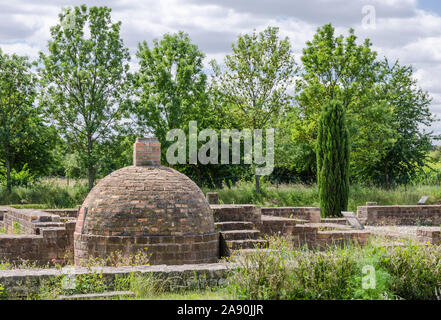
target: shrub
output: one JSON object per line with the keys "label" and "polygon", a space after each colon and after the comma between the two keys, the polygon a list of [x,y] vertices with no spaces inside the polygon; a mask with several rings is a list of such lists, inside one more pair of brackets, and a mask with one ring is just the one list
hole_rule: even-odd
{"label": "shrub", "polygon": [[[36,180],[34,175],[31,174],[29,169],[27,168],[27,164],[25,164],[21,170],[17,171],[14,169],[11,170],[10,175],[11,182],[11,186],[27,186],[34,182]],[[6,178],[6,168],[2,166],[0,166],[0,184],[5,188],[7,183]]]}
{"label": "shrub", "polygon": [[441,287],[441,246],[408,244],[405,248],[396,247],[386,250],[378,249],[377,254],[381,257],[380,266],[389,272],[392,276],[391,290],[398,296],[404,299],[421,300],[438,299],[438,292]]}

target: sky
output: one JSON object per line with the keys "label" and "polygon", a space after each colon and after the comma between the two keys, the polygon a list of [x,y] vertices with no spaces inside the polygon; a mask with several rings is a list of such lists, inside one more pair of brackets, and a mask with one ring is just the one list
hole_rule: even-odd
{"label": "sky", "polygon": [[[133,58],[131,64],[136,69],[135,53],[138,43],[145,40],[150,44],[154,38],[161,38],[164,33],[172,33],[180,30],[185,31],[207,56],[205,62],[214,59],[221,63],[224,56],[230,52],[232,44],[240,34],[263,30],[268,26],[276,26],[280,28],[281,35],[290,37],[298,63],[306,41],[311,40],[317,28],[327,23],[332,23],[336,28],[336,34],[347,34],[348,29],[352,27],[361,41],[366,38],[370,38],[379,58],[386,57],[393,62],[398,59],[401,64],[412,65],[420,87],[429,92],[433,99],[430,110],[438,119],[430,129],[441,135],[441,82],[438,77],[441,73],[441,1],[437,0],[264,0],[115,0],[106,1],[90,0],[75,1],[53,0],[0,0],[0,48],[7,53],[15,53],[36,59],[39,51],[46,51],[47,43],[50,38],[50,27],[58,23],[58,15],[64,7],[86,4],[90,6],[95,5],[105,5],[112,8],[112,20],[122,22],[121,35]],[[375,26],[372,18],[373,8],[375,12]]]}

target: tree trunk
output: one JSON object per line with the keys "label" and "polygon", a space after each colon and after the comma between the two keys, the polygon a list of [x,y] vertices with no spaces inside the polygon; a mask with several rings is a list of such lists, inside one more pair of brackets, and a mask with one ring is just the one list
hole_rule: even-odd
{"label": "tree trunk", "polygon": [[6,168],[6,172],[7,190],[10,191],[11,191],[12,186],[11,185],[11,166],[10,161],[8,156],[7,155],[5,160]]}
{"label": "tree trunk", "polygon": [[90,191],[93,188],[94,184],[95,176],[94,163],[92,158],[93,150],[93,146],[92,135],[90,134],[89,133],[87,137],[88,141],[87,147],[88,155],[88,187]]}
{"label": "tree trunk", "polygon": [[88,170],[88,186],[90,191],[92,189],[94,185],[95,175],[95,171],[93,166],[91,165],[89,165]]}
{"label": "tree trunk", "polygon": [[256,175],[255,176],[255,181],[256,193],[259,194],[260,194],[260,176]]}

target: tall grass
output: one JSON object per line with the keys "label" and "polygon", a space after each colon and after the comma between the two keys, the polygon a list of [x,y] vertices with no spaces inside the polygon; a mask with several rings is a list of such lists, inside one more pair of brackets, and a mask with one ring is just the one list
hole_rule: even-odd
{"label": "tall grass", "polygon": [[53,184],[49,182],[40,182],[27,187],[13,187],[11,191],[9,191],[4,188],[0,190],[0,205],[23,204],[28,204],[30,208],[33,206],[29,204],[39,204],[37,207],[54,208],[73,208],[82,203],[89,192],[88,188],[86,184],[78,183],[69,186],[67,185],[63,185]]}
{"label": "tall grass", "polygon": [[[221,203],[230,204],[255,204],[265,206],[319,206],[318,189],[316,185],[307,185],[297,184],[281,185],[277,186],[266,183],[262,187],[261,193],[257,194],[253,183],[249,182],[241,182],[230,188],[215,189],[209,190],[204,188],[204,191],[213,191],[219,193],[219,198]],[[416,204],[423,194],[429,197],[427,203],[432,204],[441,198],[441,188],[438,186],[399,186],[393,189],[386,189],[375,187],[356,185],[351,185],[349,195],[348,209],[355,212],[358,206],[363,205],[369,201],[376,202],[381,205],[404,205]]]}
{"label": "tall grass", "polygon": [[[264,206],[319,206],[318,189],[316,185],[286,184],[277,186],[269,183],[264,183],[261,187],[261,193],[256,193],[254,184],[250,182],[241,182],[231,188],[225,187],[221,189],[203,189],[203,191],[214,191],[219,193],[220,202],[227,204],[254,204]],[[0,205],[22,205],[34,208],[71,208],[75,207],[83,202],[88,193],[87,183],[83,181],[71,181],[68,186],[66,180],[54,179],[46,179],[27,187],[13,187],[10,192],[4,188],[0,188]],[[432,204],[441,198],[441,188],[437,186],[399,186],[393,189],[387,189],[357,185],[352,185],[350,188],[348,209],[355,212],[357,207],[369,201],[374,201],[381,205],[414,204],[424,195],[429,197],[427,203]]]}
{"label": "tall grass", "polygon": [[228,280],[227,289],[235,299],[268,299],[325,300],[360,299],[364,300],[395,299],[411,299],[432,300],[441,299],[440,293],[441,285],[441,246],[433,246],[417,245],[409,243],[403,248],[397,247],[388,248],[369,245],[363,248],[349,245],[344,248],[330,247],[325,251],[318,251],[306,249],[294,250],[278,243],[273,241],[270,250],[258,250],[247,254],[238,259],[238,266]]}

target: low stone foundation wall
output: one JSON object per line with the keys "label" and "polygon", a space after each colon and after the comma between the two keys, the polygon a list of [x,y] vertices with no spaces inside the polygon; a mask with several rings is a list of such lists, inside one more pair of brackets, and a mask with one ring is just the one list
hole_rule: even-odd
{"label": "low stone foundation wall", "polygon": [[316,223],[320,222],[321,217],[321,213],[320,208],[308,207],[262,207],[261,210],[262,215],[276,216],[281,217],[289,218],[306,220],[312,223]]}
{"label": "low stone foundation wall", "polygon": [[3,222],[6,234],[0,235],[0,260],[19,264],[26,261],[39,265],[43,265],[55,263],[64,263],[66,258],[73,258],[73,254],[74,242],[73,235],[75,227],[75,220],[68,220],[65,222],[60,222],[60,216],[39,210],[25,209],[16,209],[7,207],[4,214],[4,220]]}
{"label": "low stone foundation wall", "polygon": [[439,227],[421,227],[417,229],[417,236],[420,241],[427,242],[438,245],[441,244],[441,228]]}
{"label": "low stone foundation wall", "polygon": [[[370,232],[355,230],[346,225],[342,225],[344,221],[337,221],[342,224],[321,224],[320,208],[304,207],[262,207],[247,205],[212,205],[215,221],[244,221],[253,222],[256,229],[258,229],[263,236],[270,235],[286,235],[291,239],[295,248],[300,248],[305,246],[311,249],[321,249],[330,245],[343,246],[349,242],[362,245],[367,244],[370,234]],[[298,219],[308,223],[302,224],[297,224]]]}
{"label": "low stone foundation wall", "polygon": [[350,243],[354,244],[363,245],[367,243],[370,237],[370,233],[365,231],[353,230],[336,230],[332,231],[324,231],[318,232],[316,236],[316,240],[315,244],[317,249],[325,249],[326,247],[333,246],[342,247],[347,244]]}
{"label": "low stone foundation wall", "polygon": [[261,219],[261,207],[252,205],[210,205],[211,209],[213,210],[213,214],[215,222],[224,221],[246,221],[256,223],[260,223]]}
{"label": "low stone foundation wall", "polygon": [[75,220],[78,216],[78,208],[74,209],[45,209],[42,211],[49,213],[60,216],[61,217],[71,218],[75,218]]}
{"label": "low stone foundation wall", "polygon": [[64,228],[46,228],[41,230],[41,235],[12,235],[8,234],[4,235],[0,235],[0,261],[4,261],[16,264],[20,264],[26,261],[40,265],[59,263],[64,263],[66,258],[73,258],[73,242],[69,233],[71,233]]}
{"label": "low stone foundation wall", "polygon": [[330,223],[334,224],[345,225],[345,226],[349,225],[349,224],[346,218],[323,218],[319,221],[322,223]]}
{"label": "low stone foundation wall", "polygon": [[256,224],[257,229],[261,232],[262,235],[276,235],[291,234],[293,229],[296,225],[296,221],[292,219],[288,219],[284,218],[269,216],[262,215],[261,222],[262,223]]}
{"label": "low stone foundation wall", "polygon": [[400,206],[380,206],[359,206],[357,209],[357,214],[362,224],[371,225],[408,225],[410,226],[415,225],[428,226],[441,225],[441,205],[422,205]]}
{"label": "low stone foundation wall", "polygon": [[189,288],[204,288],[208,286],[212,287],[224,285],[229,272],[236,266],[231,263],[215,263],[213,264],[205,264],[173,266],[158,265],[152,266],[114,267],[80,268],[46,269],[41,269],[27,270],[23,269],[13,270],[0,270],[0,283],[5,289],[8,299],[28,297],[38,292],[43,282],[53,280],[59,279],[65,275],[70,277],[91,274],[101,274],[106,285],[111,287],[114,280],[132,274],[151,275],[155,278],[165,280],[170,289]]}
{"label": "low stone foundation wall", "polygon": [[8,208],[7,212],[4,215],[4,226],[7,233],[13,233],[19,231],[26,234],[39,234],[41,228],[48,227],[63,227],[63,223],[60,222],[60,217],[49,213],[38,210],[26,209],[20,209]]}
{"label": "low stone foundation wall", "polygon": [[291,229],[291,235],[292,243],[295,248],[308,247],[306,248],[312,249],[316,247],[316,242],[318,230],[318,228],[313,226],[303,225],[297,225]]}

